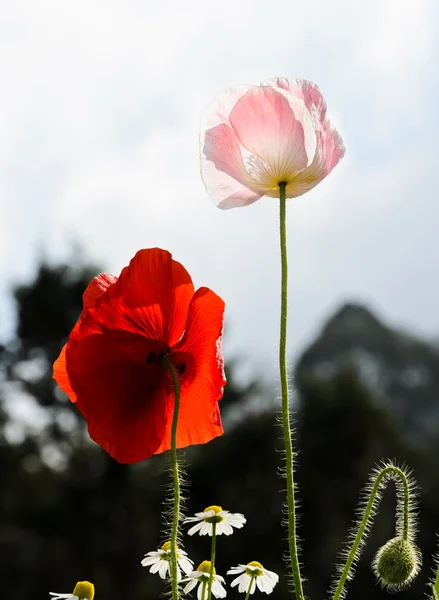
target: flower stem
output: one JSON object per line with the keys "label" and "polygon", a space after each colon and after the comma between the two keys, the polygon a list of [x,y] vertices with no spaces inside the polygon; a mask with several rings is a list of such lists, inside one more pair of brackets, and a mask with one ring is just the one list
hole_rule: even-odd
{"label": "flower stem", "polygon": [[211,561],[209,578],[208,587],[208,600],[211,600],[214,569],[216,549],[216,523],[212,523],[212,534],[211,557]]}
{"label": "flower stem", "polygon": [[408,540],[409,530],[410,500],[410,486],[409,481],[405,473],[399,468],[393,465],[388,465],[381,469],[377,474],[370,489],[369,497],[364,509],[363,517],[358,526],[358,530],[353,540],[352,545],[348,553],[345,565],[341,573],[333,598],[333,600],[338,600],[341,598],[344,586],[346,581],[349,577],[353,563],[357,561],[359,557],[358,552],[361,547],[363,538],[368,530],[369,519],[372,518],[376,511],[375,503],[381,498],[380,489],[384,481],[391,479],[399,479],[403,490],[402,513],[402,522],[401,535],[404,540]]}
{"label": "flower stem", "polygon": [[177,456],[177,446],[176,442],[179,410],[180,404],[180,387],[177,373],[173,364],[165,354],[162,359],[162,363],[169,369],[172,377],[175,393],[175,399],[173,417],[171,429],[171,466],[173,482],[173,518],[171,532],[171,551],[170,570],[172,593],[172,600],[178,600],[178,580],[177,575],[178,571],[177,556],[177,541],[180,516],[180,485],[179,470]]}
{"label": "flower stem", "polygon": [[253,582],[255,578],[255,574],[254,573],[251,577],[249,585],[245,599],[245,600],[249,600],[249,599],[251,592]]}
{"label": "flower stem", "polygon": [[431,584],[431,588],[433,595],[433,600],[439,600],[439,554],[437,554],[435,562],[437,567],[436,576],[434,583]]}
{"label": "flower stem", "polygon": [[287,506],[289,550],[296,600],[304,600],[297,545],[295,498],[292,437],[290,423],[289,396],[286,350],[287,334],[288,274],[286,228],[286,182],[279,182],[280,196],[280,240],[281,262],[281,309],[280,332],[279,362],[282,400],[282,421],[285,451],[287,490]]}
{"label": "flower stem", "polygon": [[435,582],[433,586],[433,596],[435,600],[439,600],[439,565],[437,571],[436,575]]}
{"label": "flower stem", "polygon": [[201,596],[202,600],[206,600],[205,594],[206,590],[206,586],[207,582],[205,581],[203,581],[202,584],[202,589]]}

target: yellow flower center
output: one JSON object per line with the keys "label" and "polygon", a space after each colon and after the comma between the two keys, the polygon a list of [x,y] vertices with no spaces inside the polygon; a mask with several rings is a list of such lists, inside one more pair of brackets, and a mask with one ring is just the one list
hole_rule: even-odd
{"label": "yellow flower center", "polygon": [[213,511],[215,516],[207,517],[203,520],[209,523],[218,523],[224,520],[224,517],[223,517],[217,514],[219,513],[223,510],[221,506],[213,505],[212,506],[208,506],[204,511],[205,513],[209,511]]}
{"label": "yellow flower center", "polygon": [[208,506],[208,507],[204,509],[204,512],[213,511],[215,512],[215,515],[223,510],[221,506],[213,505],[212,506]]}
{"label": "yellow flower center", "polygon": [[[172,542],[168,541],[164,543],[161,548],[162,551],[167,552],[171,549],[171,543]],[[178,545],[176,545],[177,550],[178,549]]]}
{"label": "yellow flower center", "polygon": [[93,584],[87,581],[77,582],[73,591],[73,595],[77,597],[81,600],[83,599],[88,600],[93,600],[95,592],[95,589]]}
{"label": "yellow flower center", "polygon": [[[197,571],[208,574],[210,574],[211,565],[211,561],[205,560],[198,566]],[[216,572],[215,567],[213,570],[213,573],[215,576]]]}
{"label": "yellow flower center", "polygon": [[263,575],[263,567],[261,563],[257,561],[252,561],[247,564],[248,567],[256,567],[256,569],[246,569],[246,574],[252,577],[258,577]]}

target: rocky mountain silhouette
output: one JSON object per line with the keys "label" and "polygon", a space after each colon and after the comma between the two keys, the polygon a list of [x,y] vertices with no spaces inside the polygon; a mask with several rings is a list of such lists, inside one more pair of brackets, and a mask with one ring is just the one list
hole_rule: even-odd
{"label": "rocky mountain silhouette", "polygon": [[331,379],[348,364],[354,366],[362,381],[382,405],[386,407],[395,421],[412,441],[418,444],[439,444],[439,348],[431,342],[419,339],[403,331],[389,327],[368,309],[360,304],[347,303],[340,308],[326,323],[317,339],[306,349],[298,363],[296,373],[298,379],[312,375],[325,379]]}

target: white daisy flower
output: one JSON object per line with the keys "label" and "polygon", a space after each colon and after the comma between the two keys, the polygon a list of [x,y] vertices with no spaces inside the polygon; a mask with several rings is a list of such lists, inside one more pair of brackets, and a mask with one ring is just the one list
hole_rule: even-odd
{"label": "white daisy flower", "polygon": [[[190,573],[187,579],[182,580],[188,582],[184,589],[184,594],[188,593],[198,585],[197,596],[198,600],[206,600],[208,596],[208,587],[210,575],[211,563],[210,561],[204,561],[198,566],[197,570]],[[212,593],[216,598],[225,598],[227,593],[223,585],[225,582],[224,578],[216,573],[215,567],[213,570]]]}
{"label": "white daisy flower", "polygon": [[230,535],[233,533],[233,528],[242,528],[246,522],[246,518],[241,513],[231,513],[228,511],[224,510],[219,506],[213,505],[208,507],[202,512],[195,514],[195,517],[190,517],[185,520],[184,524],[196,522],[196,524],[188,530],[188,535],[194,535],[197,531],[201,535],[207,535],[212,536],[213,530],[213,524],[216,524],[216,534],[219,535],[223,534]]}
{"label": "white daisy flower", "polygon": [[49,600],[93,600],[95,591],[94,585],[87,581],[82,581],[76,583],[73,593],[68,594],[64,593],[56,593],[50,592],[49,595],[53,597]]}
{"label": "white daisy flower", "polygon": [[247,593],[251,584],[250,594],[254,593],[256,587],[262,592],[270,594],[279,580],[279,576],[275,573],[266,569],[258,561],[253,561],[245,565],[239,565],[229,570],[226,574],[233,575],[240,575],[230,583],[232,588],[239,585],[238,590],[241,593]]}
{"label": "white daisy flower", "polygon": [[[156,551],[152,551],[146,554],[144,559],[141,561],[141,565],[146,567],[151,565],[150,573],[158,573],[161,578],[165,579],[170,571],[171,549],[171,541],[166,541],[161,548]],[[177,581],[181,582],[181,569],[187,576],[193,569],[193,561],[188,558],[186,552],[177,547]]]}

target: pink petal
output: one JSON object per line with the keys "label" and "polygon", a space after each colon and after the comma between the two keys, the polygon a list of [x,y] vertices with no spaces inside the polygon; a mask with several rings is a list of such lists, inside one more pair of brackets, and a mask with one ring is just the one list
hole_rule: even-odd
{"label": "pink petal", "polygon": [[317,85],[306,80],[279,78],[264,81],[262,86],[239,86],[219,94],[203,113],[201,137],[201,175],[207,191],[219,208],[230,208],[249,205],[265,195],[278,197],[278,182],[284,180],[288,182],[286,193],[288,197],[296,197],[310,190],[328,175],[344,154],[343,141],[326,116],[326,103]]}
{"label": "pink petal", "polygon": [[319,138],[318,151],[315,156],[319,155],[320,162],[321,178],[322,179],[328,175],[338,163],[344,155],[345,149],[342,138],[336,129],[331,124],[327,118],[323,125],[323,130],[320,134]]}
{"label": "pink petal", "polygon": [[312,121],[302,101],[295,98],[279,89],[266,86],[249,88],[232,109],[229,118],[232,126],[240,142],[248,151],[264,160],[269,167],[275,178],[286,179],[293,173],[300,171],[310,164],[314,157],[316,145],[316,138]]}
{"label": "pink petal", "polygon": [[317,135],[317,147],[314,159],[310,165],[296,176],[293,183],[287,187],[287,197],[298,197],[314,187],[330,173],[344,155],[345,149],[341,136],[331,124],[326,111],[326,103],[317,85],[307,80],[280,78],[275,78],[263,82],[263,85],[271,85],[284,92],[302,100],[314,121],[314,125]]}
{"label": "pink petal", "polygon": [[225,209],[251,204],[260,198],[263,194],[248,188],[248,175],[243,163],[242,155],[236,135],[230,126],[224,123],[204,131],[204,139],[201,151],[201,175],[207,191],[209,195],[220,208]]}
{"label": "pink petal", "polygon": [[217,96],[212,103],[203,111],[200,136],[201,162],[201,176],[207,192],[219,208],[226,209],[251,204],[260,198],[264,194],[247,186],[251,184],[243,162],[241,150],[238,139],[229,122],[228,118],[231,110],[242,95],[248,90],[250,86],[240,86],[226,90]]}
{"label": "pink petal", "polygon": [[303,101],[309,113],[320,122],[323,123],[326,117],[326,103],[318,86],[311,81],[300,79],[276,78],[272,78],[261,83],[261,85],[266,85],[281,89],[288,92],[294,97]]}

